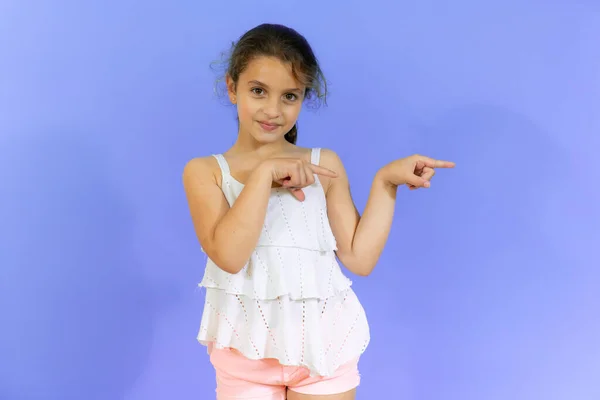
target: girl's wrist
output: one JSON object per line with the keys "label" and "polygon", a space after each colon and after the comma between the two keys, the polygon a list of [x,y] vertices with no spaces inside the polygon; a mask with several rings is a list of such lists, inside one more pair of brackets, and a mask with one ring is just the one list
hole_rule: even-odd
{"label": "girl's wrist", "polygon": [[398,188],[399,184],[395,183],[390,179],[390,175],[386,169],[386,167],[383,167],[376,173],[375,178],[375,183],[380,185],[387,189],[391,190],[395,190]]}
{"label": "girl's wrist", "polygon": [[258,165],[254,171],[254,173],[258,174],[262,176],[270,176],[272,175],[271,170],[272,169],[269,164],[270,159],[269,161],[268,159],[263,161]]}
{"label": "girl's wrist", "polygon": [[261,185],[264,184],[270,186],[272,183],[272,166],[266,161],[262,161],[251,174],[251,179],[259,181]]}
{"label": "girl's wrist", "polygon": [[386,165],[378,170],[375,176],[375,179],[385,185],[385,186],[396,187],[399,185],[391,181],[390,176],[387,170]]}

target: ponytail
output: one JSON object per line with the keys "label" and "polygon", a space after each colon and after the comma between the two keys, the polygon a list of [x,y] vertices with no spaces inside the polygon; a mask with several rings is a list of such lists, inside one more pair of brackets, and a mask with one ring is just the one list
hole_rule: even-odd
{"label": "ponytail", "polygon": [[288,133],[286,133],[284,137],[288,142],[292,144],[296,144],[297,140],[298,131],[297,126],[297,122],[291,129]]}

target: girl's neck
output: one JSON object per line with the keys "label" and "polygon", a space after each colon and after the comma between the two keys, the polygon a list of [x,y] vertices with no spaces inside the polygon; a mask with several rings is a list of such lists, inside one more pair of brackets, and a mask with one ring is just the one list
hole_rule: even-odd
{"label": "girl's neck", "polygon": [[228,153],[236,154],[249,153],[253,153],[261,158],[268,158],[276,154],[280,154],[290,149],[296,147],[282,137],[280,140],[270,143],[262,143],[257,141],[249,135],[242,135],[240,134],[233,146],[229,149]]}

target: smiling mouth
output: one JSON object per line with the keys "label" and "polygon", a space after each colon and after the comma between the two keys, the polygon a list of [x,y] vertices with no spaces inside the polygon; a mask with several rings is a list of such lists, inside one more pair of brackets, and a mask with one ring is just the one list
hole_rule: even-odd
{"label": "smiling mouth", "polygon": [[272,131],[278,128],[280,126],[278,125],[265,122],[261,122],[259,121],[260,126],[265,130],[268,131]]}

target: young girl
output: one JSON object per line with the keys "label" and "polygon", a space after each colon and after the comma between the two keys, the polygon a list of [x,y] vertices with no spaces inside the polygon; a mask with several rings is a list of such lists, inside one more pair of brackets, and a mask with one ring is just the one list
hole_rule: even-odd
{"label": "young girl", "polygon": [[296,400],[353,400],[359,382],[358,361],[370,341],[369,328],[364,311],[336,259],[355,275],[368,276],[380,257],[391,227],[398,185],[407,185],[412,189],[427,188],[436,168],[449,168],[454,164],[417,155],[395,161],[381,168],[375,176],[367,205],[362,217],[357,211],[351,197],[347,176],[339,157],[331,150],[307,149],[295,145],[298,132],[296,124],[304,99],[325,97],[325,83],[316,58],[305,38],[292,29],[280,25],[264,24],[248,31],[233,47],[225,80],[230,101],[237,106],[239,125],[237,142],[223,154],[191,160],[184,169],[184,184],[196,233],[208,260],[201,286],[206,288],[206,298],[198,340],[208,348],[217,379],[217,399]]}

